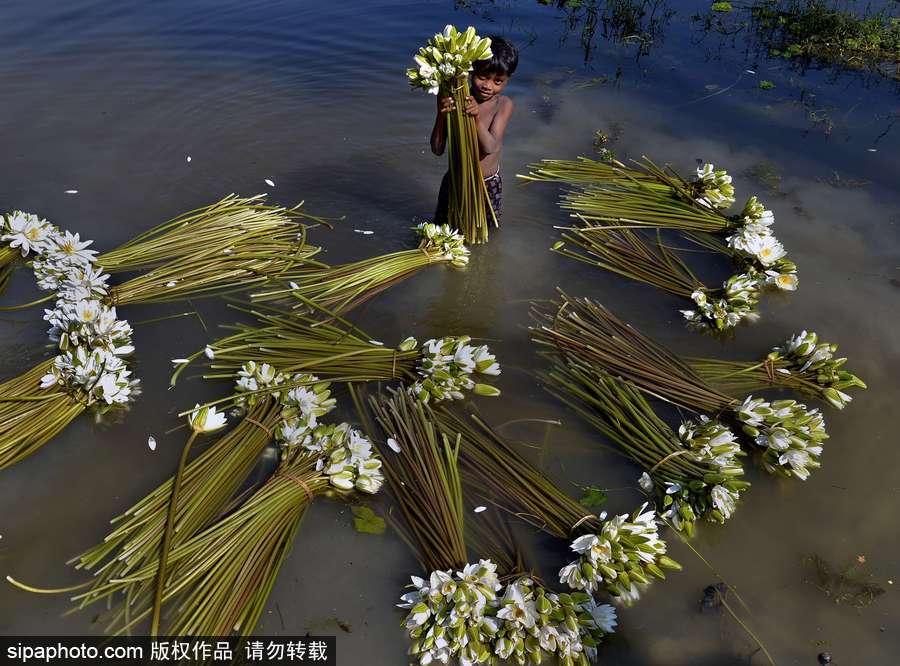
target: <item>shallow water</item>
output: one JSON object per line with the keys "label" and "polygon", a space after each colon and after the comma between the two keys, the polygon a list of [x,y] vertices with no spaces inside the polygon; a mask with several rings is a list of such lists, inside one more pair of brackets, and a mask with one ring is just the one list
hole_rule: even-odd
{"label": "shallow water", "polygon": [[[801,71],[745,49],[743,40],[700,34],[690,17],[707,3],[657,3],[657,29],[646,48],[595,37],[587,60],[578,20],[570,31],[563,12],[532,1],[496,2],[158,2],[5,4],[0,9],[0,126],[7,158],[0,164],[0,209],[30,209],[108,249],[154,224],[233,192],[271,191],[272,200],[289,205],[304,198],[309,211],[348,219],[313,239],[328,247],[326,261],[352,260],[411,246],[410,225],[430,215],[444,163],[427,150],[434,102],[408,90],[402,74],[413,48],[448,21],[506,34],[522,47],[520,68],[507,91],[517,105],[504,152],[504,227],[488,246],[475,248],[467,271],[428,270],[372,301],[352,318],[384,341],[464,332],[489,339],[503,365],[502,400],[478,400],[478,408],[495,424],[526,416],[562,420],[562,427],[518,423],[503,431],[545,445],[539,459],[558,480],[616,489],[634,485],[635,469],[598,446],[592,431],[550,398],[531,374],[537,365],[527,333],[529,299],[549,299],[558,284],[571,294],[591,296],[680,353],[753,359],[803,327],[835,342],[870,388],[842,413],[826,408],[830,437],[821,469],[804,483],[774,480],[752,471],[753,488],[728,528],[704,526],[692,543],[749,604],[749,623],[779,664],[814,664],[819,651],[830,651],[836,664],[884,664],[900,653],[900,606],[891,582],[900,574],[896,430],[890,416],[900,392],[900,231],[897,84],[874,76],[831,69]],[[764,298],[762,321],[723,343],[691,333],[680,323],[675,299],[546,252],[564,221],[551,186],[516,187],[514,176],[536,159],[590,154],[596,129],[612,133],[619,158],[646,155],[688,171],[699,158],[734,173],[739,198],[756,192],[778,216],[778,235],[800,267],[801,289],[791,296]],[[102,539],[110,519],[172,473],[183,441],[174,414],[222,390],[194,380],[167,391],[170,360],[202,347],[229,315],[219,302],[198,302],[199,317],[136,326],[137,363],[145,394],[121,424],[100,427],[82,416],[43,450],[0,476],[0,571],[47,587],[73,584],[80,579],[62,562]],[[406,643],[393,602],[418,565],[399,539],[354,533],[346,506],[322,501],[315,504],[283,569],[258,634],[338,633],[340,664],[404,664]],[[602,648],[606,664],[765,664],[728,615],[698,612],[702,589],[717,577],[682,544],[671,544],[685,571],[652,588],[641,603],[620,613],[620,631]],[[64,618],[66,599],[25,593],[0,586],[0,630],[9,635],[100,633],[90,612]],[[888,591],[866,609],[836,604],[812,584],[803,558],[813,552],[839,567],[865,556],[860,568]],[[44,326],[35,310],[0,318],[0,371],[8,378],[41,357]],[[137,306],[123,311],[132,323],[193,308]],[[19,302],[34,294],[29,273],[20,271],[4,302]],[[565,557],[560,544],[537,539],[533,552],[553,564]],[[610,511],[632,510],[637,492],[610,491]],[[754,179],[762,163],[780,179]],[[155,453],[145,446],[150,432],[160,441]],[[758,90],[762,78],[775,82],[775,90]]]}

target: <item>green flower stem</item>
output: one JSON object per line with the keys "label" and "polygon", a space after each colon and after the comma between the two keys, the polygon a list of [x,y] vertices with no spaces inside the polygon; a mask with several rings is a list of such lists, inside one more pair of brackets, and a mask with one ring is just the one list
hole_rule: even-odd
{"label": "green flower stem", "polygon": [[158,634],[163,591],[166,578],[166,570],[174,524],[176,508],[185,467],[190,450],[199,433],[195,430],[188,439],[183,449],[176,474],[174,478],[172,491],[166,521],[166,525],[161,549],[156,594],[154,600],[151,628],[151,636],[155,638]]}

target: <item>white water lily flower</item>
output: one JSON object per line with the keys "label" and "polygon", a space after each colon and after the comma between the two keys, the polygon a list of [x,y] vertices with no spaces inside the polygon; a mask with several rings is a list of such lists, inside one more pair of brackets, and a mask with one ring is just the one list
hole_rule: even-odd
{"label": "white water lily flower", "polygon": [[770,265],[786,256],[787,253],[782,244],[772,235],[757,236],[750,240],[748,244],[748,251],[752,254],[765,266]]}
{"label": "white water lily flower", "polygon": [[47,243],[51,230],[50,225],[46,220],[42,220],[35,215],[17,211],[7,217],[7,224],[11,233],[3,235],[0,240],[8,241],[11,248],[19,248],[23,257],[28,255],[30,251],[39,252],[46,248]]}
{"label": "white water lily flower", "polygon": [[594,624],[606,634],[614,633],[617,625],[617,614],[615,608],[609,604],[597,604],[592,596],[583,607],[589,613]]}
{"label": "white water lily flower", "polygon": [[208,433],[213,432],[222,428],[226,425],[227,420],[225,414],[217,412],[215,406],[202,407],[197,403],[194,409],[188,416],[188,423],[194,432],[201,433]]}
{"label": "white water lily flower", "polygon": [[714,505],[721,513],[726,520],[733,515],[736,508],[737,495],[721,485],[715,485],[710,493],[711,498]]}
{"label": "white water lily flower", "polygon": [[55,237],[54,240],[57,251],[66,257],[79,263],[86,264],[92,264],[98,252],[86,249],[94,242],[90,240],[81,241],[79,233],[72,234],[66,230],[61,235]]}

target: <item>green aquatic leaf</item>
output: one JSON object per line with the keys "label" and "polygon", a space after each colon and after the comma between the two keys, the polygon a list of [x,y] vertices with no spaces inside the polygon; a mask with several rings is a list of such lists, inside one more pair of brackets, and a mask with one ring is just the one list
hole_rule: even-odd
{"label": "green aquatic leaf", "polygon": [[604,505],[608,498],[606,493],[602,489],[594,487],[585,487],[586,493],[579,501],[580,504],[586,507],[599,507]]}
{"label": "green aquatic leaf", "polygon": [[352,506],[351,510],[354,516],[353,521],[354,527],[357,531],[362,533],[379,535],[384,533],[386,528],[384,519],[378,515],[368,506]]}

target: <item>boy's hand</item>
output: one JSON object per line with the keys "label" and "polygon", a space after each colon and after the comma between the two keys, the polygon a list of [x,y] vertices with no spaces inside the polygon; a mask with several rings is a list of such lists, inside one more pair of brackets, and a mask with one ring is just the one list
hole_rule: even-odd
{"label": "boy's hand", "polygon": [[466,106],[464,110],[465,114],[476,118],[479,114],[479,106],[477,102],[473,96],[468,96],[466,99]]}
{"label": "boy's hand", "polygon": [[455,109],[455,104],[452,96],[448,95],[439,95],[437,99],[437,109],[439,114],[446,115]]}

